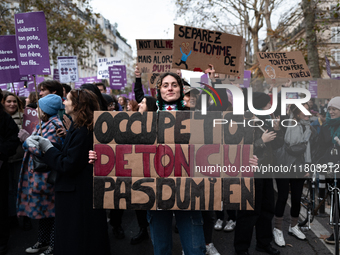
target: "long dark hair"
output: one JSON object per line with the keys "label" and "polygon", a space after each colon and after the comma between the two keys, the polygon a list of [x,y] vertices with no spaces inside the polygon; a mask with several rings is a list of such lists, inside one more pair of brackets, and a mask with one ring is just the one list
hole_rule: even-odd
{"label": "long dark hair", "polygon": [[86,84],[81,85],[81,89],[86,89],[91,91],[97,96],[97,100],[99,104],[100,108],[100,110],[105,111],[107,111],[107,105],[106,100],[105,100],[97,86],[96,86],[93,84],[86,83]]}
{"label": "long dark hair", "polygon": [[78,127],[86,126],[88,130],[92,131],[93,130],[93,126],[94,120],[93,122],[94,111],[96,111],[100,110],[98,101],[97,97],[92,91],[85,89],[74,89],[69,92],[71,94],[72,106],[74,107],[73,120],[75,128],[80,128]]}
{"label": "long dark hair", "polygon": [[174,103],[177,105],[178,110],[184,110],[185,108],[183,102],[184,95],[183,92],[183,83],[181,77],[174,73],[170,72],[169,72],[167,73],[162,74],[158,80],[157,85],[157,101],[159,109],[159,110],[163,110],[164,104],[165,103],[173,103],[171,102],[165,102],[161,97],[160,89],[162,85],[163,80],[165,77],[170,75],[171,76],[175,78],[177,82],[180,87],[180,98],[173,102]]}
{"label": "long dark hair", "polygon": [[158,108],[156,102],[158,101],[153,97],[149,96],[145,96],[146,101],[147,111],[157,111]]}

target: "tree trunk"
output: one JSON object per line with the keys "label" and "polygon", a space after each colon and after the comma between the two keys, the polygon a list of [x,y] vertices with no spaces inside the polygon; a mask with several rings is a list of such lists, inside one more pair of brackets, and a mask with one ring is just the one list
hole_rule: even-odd
{"label": "tree trunk", "polygon": [[302,8],[304,17],[305,25],[306,41],[308,56],[308,65],[311,72],[312,77],[315,78],[319,78],[321,77],[319,65],[319,60],[317,44],[317,39],[314,24],[315,26],[315,14],[314,10],[315,4],[314,0],[302,0]]}
{"label": "tree trunk", "polygon": [[274,41],[271,35],[268,35],[268,34],[272,32],[271,19],[270,21],[271,16],[271,12],[269,10],[270,0],[265,0],[265,9],[264,16],[266,23],[267,29],[267,43],[266,41],[268,48],[269,52],[274,52],[275,50],[275,46]]}

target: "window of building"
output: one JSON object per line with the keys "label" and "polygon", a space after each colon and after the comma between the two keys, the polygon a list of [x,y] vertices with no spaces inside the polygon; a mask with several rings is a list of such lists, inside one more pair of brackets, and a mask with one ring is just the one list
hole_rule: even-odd
{"label": "window of building", "polygon": [[340,43],[340,27],[332,27],[331,30],[331,42],[334,43]]}
{"label": "window of building", "polygon": [[331,66],[336,66],[338,65],[334,62],[338,62],[336,63],[340,64],[340,50],[338,49],[333,49],[332,51],[331,49],[332,56],[333,58],[331,62]]}

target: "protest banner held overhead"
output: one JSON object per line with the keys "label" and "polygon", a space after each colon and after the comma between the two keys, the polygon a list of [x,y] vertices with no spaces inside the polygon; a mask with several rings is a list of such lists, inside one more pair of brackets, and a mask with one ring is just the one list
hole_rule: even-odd
{"label": "protest banner held overhead", "polygon": [[241,74],[240,63],[242,56],[242,45],[243,37],[204,29],[185,26],[175,25],[175,30],[173,48],[173,53],[172,68],[178,68],[195,71],[204,71],[209,63],[213,65],[217,73],[232,75],[237,77]]}
{"label": "protest banner held overhead", "polygon": [[74,82],[78,81],[79,77],[78,76],[78,69],[77,56],[70,56],[66,57],[62,56],[58,56],[57,61],[58,61],[59,81],[62,83]]}
{"label": "protest banner held overhead", "polygon": [[27,81],[28,79],[29,78],[25,75],[20,75],[19,70],[18,56],[16,46],[16,40],[15,35],[8,35],[6,36],[0,36],[0,46],[1,44],[0,53],[0,83],[6,83],[22,81]]}
{"label": "protest banner held overhead", "polygon": [[16,43],[18,56],[19,67],[19,71],[21,75],[26,75],[31,74],[38,75],[47,75],[51,74],[50,68],[50,64],[48,42],[46,23],[44,12],[31,12],[27,13],[23,13],[15,14]]}
{"label": "protest banner held overhead", "polygon": [[122,89],[127,85],[126,70],[126,66],[124,65],[115,65],[110,67],[109,68],[110,86],[111,89]]}
{"label": "protest banner held overhead", "polygon": [[98,70],[97,71],[97,78],[100,79],[109,79],[109,72],[108,68],[111,66],[115,65],[119,65],[123,64],[121,60],[119,58],[113,57],[109,57],[111,58],[98,58],[97,61]]}
{"label": "protest banner held overhead", "polygon": [[172,62],[173,40],[136,40],[137,50],[137,62],[139,68],[142,73],[162,73],[169,72],[171,68]]}
{"label": "protest banner held overhead", "polygon": [[301,81],[312,80],[312,77],[308,67],[302,54],[300,51],[293,51],[291,52],[257,52],[257,58],[260,64],[260,67],[263,73],[267,83],[281,85],[289,81]]}

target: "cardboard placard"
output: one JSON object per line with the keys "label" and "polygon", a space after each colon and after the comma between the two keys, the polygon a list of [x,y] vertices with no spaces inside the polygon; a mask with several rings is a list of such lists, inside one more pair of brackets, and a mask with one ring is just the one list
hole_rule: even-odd
{"label": "cardboard placard", "polygon": [[332,79],[317,79],[317,97],[320,98],[327,98],[327,99],[331,98],[335,96],[340,96],[340,80]]}
{"label": "cardboard placard", "polygon": [[135,145],[95,144],[94,147],[98,158],[95,162],[94,167],[94,176],[142,177],[164,178],[169,177],[226,177],[230,178],[249,177],[254,177],[253,169],[249,167],[249,159],[252,157],[253,145],[229,145],[213,144],[189,145],[181,144]]}
{"label": "cardboard placard", "polygon": [[139,68],[142,73],[162,73],[169,72],[172,64],[172,60],[173,40],[136,40],[137,50],[137,63]]}
{"label": "cardboard placard", "polygon": [[145,112],[142,114],[138,112],[111,112],[95,111],[94,116],[94,144],[102,143],[107,144],[155,144],[157,136],[156,128],[157,120],[157,112]]}
{"label": "cardboard placard", "polygon": [[[94,121],[94,149],[97,153],[97,159],[94,166],[94,208],[139,209],[153,210],[157,209],[176,210],[220,210],[223,195],[223,203],[227,209],[229,205],[234,208],[238,204],[239,209],[248,210],[253,209],[254,205],[252,180],[245,182],[243,178],[253,177],[253,168],[249,166],[249,160],[253,155],[253,128],[249,128],[245,124],[252,114],[245,114],[245,116],[233,116],[231,112],[212,112],[208,115],[202,116],[200,112],[179,111],[146,112],[142,114],[138,112],[95,112]],[[222,178],[236,178],[237,181],[226,182],[227,188],[222,190]],[[218,126],[213,127],[216,118],[220,122]],[[202,141],[202,144],[191,144],[192,141]],[[142,187],[145,182],[148,187]],[[233,122],[238,122],[232,127]]]}
{"label": "cardboard placard", "polygon": [[140,210],[154,210],[158,209],[167,210],[206,210],[213,211],[222,209],[221,205],[223,201],[223,209],[232,210],[253,210],[255,205],[254,202],[254,180],[251,178],[237,178],[233,179],[223,178],[156,178],[106,177],[94,177],[94,209],[117,209]]}
{"label": "cardboard placard", "polygon": [[218,73],[238,76],[241,74],[240,65],[242,54],[242,45],[243,37],[204,29],[185,26],[175,25],[174,43],[172,68],[178,68],[195,71],[203,71],[208,68],[208,64],[213,64],[217,74]]}
{"label": "cardboard placard", "polygon": [[299,51],[292,51],[290,52],[257,52],[257,58],[260,64],[260,67],[263,73],[267,83],[281,85],[289,80],[294,81],[298,81],[313,80],[309,69],[301,52]]}
{"label": "cardboard placard", "polygon": [[[148,75],[149,88],[155,88],[157,87],[157,83],[160,77],[164,72],[159,72],[161,73],[150,73],[146,74]],[[176,71],[179,69],[174,69],[170,68],[172,69],[168,70],[169,72],[176,73]]]}

